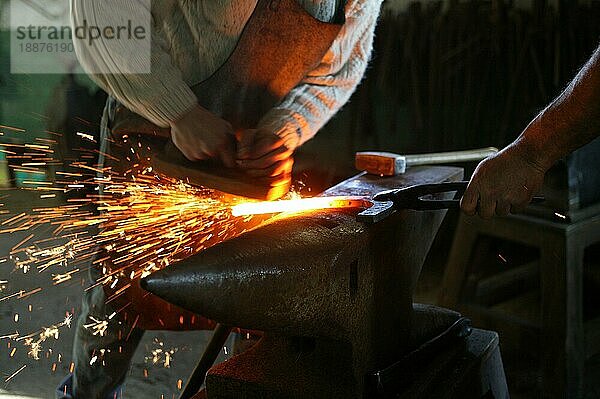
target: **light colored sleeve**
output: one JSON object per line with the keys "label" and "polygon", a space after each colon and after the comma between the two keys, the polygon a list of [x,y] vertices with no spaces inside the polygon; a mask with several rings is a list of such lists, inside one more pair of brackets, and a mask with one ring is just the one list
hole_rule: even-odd
{"label": "light colored sleeve", "polygon": [[[74,35],[73,39],[78,58],[83,68],[98,85],[132,111],[142,116],[161,127],[168,127],[170,123],[180,118],[198,102],[196,96],[184,81],[180,70],[173,64],[169,55],[159,37],[150,37],[146,45],[141,45],[133,40],[116,40],[100,39],[92,41],[82,39]],[[71,20],[73,28],[84,26],[127,26],[129,20],[140,21],[145,18],[148,35],[152,35],[150,0],[71,0]],[[141,70],[148,73],[136,73]]]}
{"label": "light colored sleeve", "polygon": [[272,131],[284,139],[287,147],[294,149],[312,138],[349,99],[360,82],[366,70],[372,50],[375,27],[383,0],[350,0],[346,7],[346,22],[318,67],[312,71],[275,107],[268,112],[259,123],[259,127]]}

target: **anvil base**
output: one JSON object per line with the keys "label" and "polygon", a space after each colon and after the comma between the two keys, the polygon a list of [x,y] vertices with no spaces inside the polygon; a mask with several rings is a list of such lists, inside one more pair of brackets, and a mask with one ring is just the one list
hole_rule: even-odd
{"label": "anvil base", "polygon": [[352,363],[350,345],[325,339],[290,338],[266,333],[258,343],[248,350],[226,362],[214,366],[207,375],[206,385],[209,398],[263,398],[267,399],[294,398],[352,398],[352,390],[356,385],[352,372],[352,368],[347,366]]}
{"label": "anvil base", "polygon": [[[271,399],[350,397],[354,396],[350,390],[352,376],[341,372],[339,366],[344,360],[335,346],[327,348],[328,343],[321,342],[322,348],[316,348],[309,342],[297,342],[298,346],[290,345],[289,339],[265,337],[250,350],[212,368],[207,375],[207,391],[201,391],[194,399],[252,399],[256,398]],[[470,336],[432,357],[429,363],[423,366],[406,369],[405,381],[398,383],[404,387],[398,392],[374,393],[372,397],[392,397],[400,399],[478,399],[482,398],[507,399],[509,395],[496,332],[474,329]]]}
{"label": "anvil base", "polygon": [[394,397],[400,399],[489,399],[509,399],[509,394],[500,351],[498,334],[496,332],[477,329],[473,329],[472,333],[461,343],[448,348],[432,358],[427,366],[406,371],[405,379],[411,382],[403,390],[392,395],[386,395],[378,397]]}

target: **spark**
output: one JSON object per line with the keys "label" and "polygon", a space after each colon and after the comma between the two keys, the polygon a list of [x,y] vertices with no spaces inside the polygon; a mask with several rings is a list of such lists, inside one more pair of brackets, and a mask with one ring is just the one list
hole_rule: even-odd
{"label": "spark", "polygon": [[95,143],[96,141],[93,135],[88,134],[81,132],[77,132],[77,135],[83,139],[90,141]]}
{"label": "spark", "polygon": [[28,292],[23,292],[22,290],[19,294],[19,299],[23,299],[38,293],[42,291],[43,289],[40,287],[37,288],[32,290]]}
{"label": "spark", "polygon": [[135,319],[131,326],[131,327],[125,339],[125,341],[128,341],[131,335],[139,320],[140,316],[141,315],[137,314]]}
{"label": "spark", "polygon": [[10,253],[12,254],[16,252],[16,251],[20,246],[24,244],[32,238],[35,236],[32,234],[27,237],[14,246],[12,248]]}
{"label": "spark", "polygon": [[567,216],[564,215],[557,212],[555,212],[554,215],[557,216],[557,217],[562,219],[565,220],[567,219]]}
{"label": "spark", "polygon": [[14,127],[4,125],[0,125],[0,128],[9,130],[17,132],[24,132],[27,130]]}
{"label": "spark", "polygon": [[[92,252],[97,253],[99,244],[108,255],[101,264],[107,268],[101,284],[112,285],[115,290],[121,289],[119,274],[131,275],[130,279],[143,277],[224,240],[237,236],[252,226],[251,218],[235,218],[231,213],[232,203],[244,202],[244,199],[225,199],[212,190],[192,186],[179,181],[154,174],[151,169],[145,169],[128,179],[112,177],[110,185],[106,186],[102,197],[91,195],[63,206],[33,209],[31,214],[20,214],[1,222],[5,227],[0,232],[30,230],[48,224],[55,226],[55,231],[63,236],[47,242],[36,241],[29,245],[30,236],[14,248],[25,253],[27,259],[18,261],[19,266],[25,273],[34,264],[40,273],[52,268],[70,266],[70,270],[53,274],[54,283],[59,284],[69,280],[83,260],[92,258]],[[97,215],[89,209],[90,205],[96,205],[102,216]],[[99,225],[100,231],[92,235],[88,229]],[[84,187],[83,183],[66,185]],[[75,235],[64,241],[68,233]]]}
{"label": "spark", "polygon": [[58,326],[51,326],[53,327],[43,328],[43,330],[41,334],[40,332],[40,337],[44,340],[49,339],[47,338],[53,337],[58,340],[59,335],[59,331]]}
{"label": "spark", "polygon": [[27,367],[27,365],[24,365],[21,367],[5,379],[5,383],[7,383],[13,378],[17,375]]}
{"label": "spark", "polygon": [[21,291],[14,293],[1,298],[0,297],[0,302],[10,299],[14,297],[17,297],[21,295],[24,291]]}
{"label": "spark", "polygon": [[89,329],[91,330],[93,335],[98,335],[101,337],[105,336],[106,332],[108,328],[108,321],[106,320],[100,320],[95,318],[91,316],[89,316],[90,320],[92,320],[92,322],[84,325],[84,328]]}
{"label": "spark", "polygon": [[67,312],[67,313],[63,322],[62,323],[63,326],[67,326],[69,329],[71,326],[73,315]]}
{"label": "spark", "polygon": [[64,274],[53,274],[54,285],[57,285],[72,279],[72,275],[80,271],[80,269],[76,269]]}
{"label": "spark", "polygon": [[29,356],[35,360],[39,360],[40,356],[39,355],[42,350],[41,341],[35,340],[31,338],[27,338],[25,341],[25,345],[30,347],[30,349],[28,353],[28,357]]}
{"label": "spark", "polygon": [[155,365],[161,362],[164,368],[170,368],[173,361],[173,355],[178,352],[179,348],[164,349],[164,343],[157,338],[153,338],[153,343],[157,346],[150,351],[151,356],[146,356],[145,359],[146,363],[150,362]]}
{"label": "spark", "polygon": [[[19,165],[8,165],[13,170],[29,174],[21,189],[34,192],[35,198],[45,202],[25,212],[0,211],[0,235],[24,232],[24,238],[10,250],[10,256],[0,259],[0,263],[10,262],[22,274],[46,276],[49,284],[59,286],[73,280],[75,276],[93,267],[102,272],[87,290],[100,286],[111,292],[108,301],[126,296],[134,281],[171,265],[221,242],[228,240],[269,221],[270,216],[236,215],[232,211],[235,206],[251,202],[248,198],[226,195],[205,187],[200,187],[156,173],[153,169],[140,163],[122,174],[86,161],[101,152],[97,150],[84,150],[80,160],[70,163],[68,171],[56,171],[53,178],[47,178],[49,165],[63,165],[63,160],[55,159],[56,140],[36,139],[34,144],[3,144],[3,150],[10,162],[16,161]],[[72,326],[73,314],[67,312],[64,320],[26,335],[17,332],[0,337],[6,340],[24,345],[30,358],[37,360],[44,355],[50,356],[52,348],[43,348],[51,341],[59,339],[61,330]],[[106,336],[110,322],[119,323],[118,314],[130,305],[121,305],[105,319],[90,317],[84,325],[93,335]],[[167,349],[161,346],[159,352],[153,353],[154,363],[167,368],[172,366],[176,348]],[[21,300],[43,291],[42,287],[33,286],[0,297],[0,301]],[[62,193],[81,193],[76,199],[71,194],[65,204],[56,204],[55,200]],[[85,140],[95,140],[93,136],[79,132],[79,136]],[[0,280],[0,291],[5,290],[8,281]],[[102,363],[102,352],[97,352],[95,362]],[[134,327],[140,315],[132,314]],[[119,160],[109,154],[103,154],[108,159]],[[15,128],[0,126],[8,130],[25,131]],[[46,231],[52,231],[49,238]]]}
{"label": "spark", "polygon": [[[40,354],[43,349],[41,344],[51,338],[59,340],[60,328],[65,327],[70,328],[71,325],[72,315],[68,313],[64,321],[49,327],[43,327],[38,331],[22,336],[18,332],[0,337],[0,339],[7,339],[18,342],[23,341],[24,346],[29,347],[28,356],[36,360],[40,360]],[[51,348],[47,351],[51,353]]]}
{"label": "spark", "polygon": [[36,149],[42,151],[48,151],[53,152],[50,148],[49,146],[45,145],[27,144],[24,144],[24,147],[27,148]]}

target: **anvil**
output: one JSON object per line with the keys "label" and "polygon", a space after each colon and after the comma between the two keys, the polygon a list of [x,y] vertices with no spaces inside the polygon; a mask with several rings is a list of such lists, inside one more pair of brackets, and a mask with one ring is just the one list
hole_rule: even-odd
{"label": "anvil", "polygon": [[[224,324],[251,330],[265,331],[262,340],[249,350],[211,369],[206,380],[208,397],[229,398],[361,398],[369,394],[365,376],[374,371],[386,368],[410,349],[414,318],[412,295],[422,265],[445,214],[443,210],[421,212],[402,209],[377,224],[364,223],[356,219],[356,210],[327,211],[276,218],[271,223],[217,245],[146,278],[142,285],[149,291],[179,306]],[[382,191],[420,184],[462,180],[463,169],[452,167],[414,167],[401,175],[384,178],[363,174],[351,178],[326,191],[325,195],[371,196]]]}

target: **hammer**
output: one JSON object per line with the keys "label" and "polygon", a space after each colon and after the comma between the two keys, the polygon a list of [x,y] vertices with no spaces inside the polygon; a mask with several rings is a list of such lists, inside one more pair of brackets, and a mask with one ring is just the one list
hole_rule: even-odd
{"label": "hammer", "polygon": [[355,163],[357,170],[366,171],[371,174],[383,176],[393,176],[405,173],[407,166],[443,164],[461,162],[480,161],[488,157],[497,153],[499,149],[492,147],[478,149],[461,151],[424,154],[403,155],[387,152],[357,152],[355,158]]}

